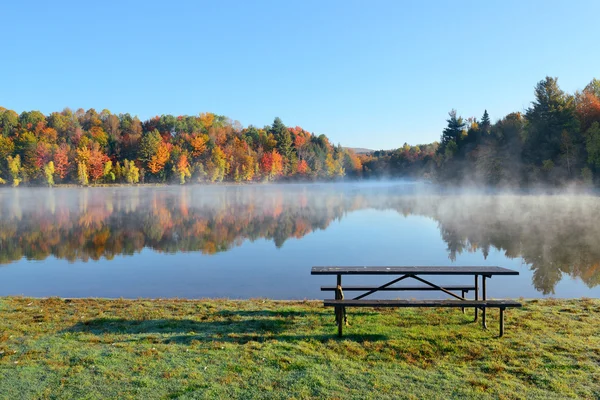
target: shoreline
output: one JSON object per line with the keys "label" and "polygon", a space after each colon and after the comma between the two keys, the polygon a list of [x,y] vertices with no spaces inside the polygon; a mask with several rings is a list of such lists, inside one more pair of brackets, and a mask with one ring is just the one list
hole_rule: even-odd
{"label": "shoreline", "polygon": [[[89,300],[106,301],[128,301],[133,302],[138,301],[161,302],[221,302],[257,302],[259,301],[281,303],[302,303],[323,302],[323,298],[285,299],[275,299],[266,297],[242,298],[214,297],[216,298],[206,297],[193,298],[177,297],[140,297],[136,298],[122,297],[72,297],[50,296],[3,295],[0,295],[0,299],[8,299],[12,298],[19,299],[44,300],[51,300],[53,299],[65,301]],[[521,297],[495,297],[487,299],[489,300],[515,300],[528,302],[547,301],[582,301],[595,300],[598,298],[585,296],[577,297],[533,297],[529,298],[520,296]]]}

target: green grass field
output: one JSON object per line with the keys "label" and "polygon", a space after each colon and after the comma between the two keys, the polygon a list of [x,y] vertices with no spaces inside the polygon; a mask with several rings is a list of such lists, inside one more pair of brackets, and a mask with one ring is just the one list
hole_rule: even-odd
{"label": "green grass field", "polygon": [[438,398],[525,398],[529,399],[600,398],[600,300],[524,300],[524,308],[506,311],[506,336],[498,339],[498,310],[489,311],[489,331],[471,322],[473,311],[469,310],[463,315],[458,309],[348,309],[349,324],[342,339],[338,339],[332,309],[324,309],[321,301],[281,302],[265,300],[236,301],[222,300],[75,300],[14,298],[0,298],[0,398],[4,399],[197,398],[359,399]]}

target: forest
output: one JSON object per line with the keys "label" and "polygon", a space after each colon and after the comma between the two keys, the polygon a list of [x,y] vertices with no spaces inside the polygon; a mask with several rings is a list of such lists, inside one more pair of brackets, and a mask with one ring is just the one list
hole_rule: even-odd
{"label": "forest", "polygon": [[598,181],[600,170],[600,80],[594,79],[581,91],[569,94],[560,89],[557,78],[547,77],[536,84],[534,91],[535,98],[530,107],[522,112],[513,112],[492,123],[486,109],[481,118],[463,118],[454,110],[450,111],[446,129],[442,132],[440,141],[431,144],[412,146],[406,144],[397,150],[373,152],[362,157],[364,177],[399,176],[425,177],[442,183],[481,184],[493,186],[528,186],[538,184],[560,185],[572,183],[591,184]]}
{"label": "forest", "polygon": [[594,79],[581,91],[569,94],[560,89],[557,78],[547,77],[534,87],[535,99],[526,110],[511,113],[493,123],[486,109],[481,118],[464,118],[452,109],[439,142],[421,145],[404,145],[396,150],[383,150],[357,155],[352,150],[331,143],[325,135],[317,135],[298,127],[288,127],[278,118],[264,128],[246,127],[224,116],[208,113],[191,116],[161,115],[142,122],[129,114],[113,114],[106,109],[98,113],[94,109],[54,112],[47,116],[38,111],[18,112],[0,107],[0,184],[52,185],[65,183],[85,185],[119,183],[156,183],[247,182],[285,180],[334,180],[344,177],[351,178],[412,177],[450,184],[474,183],[495,186],[562,185],[572,183],[591,185],[600,178],[600,80]]}
{"label": "forest", "polygon": [[54,112],[47,116],[38,111],[18,113],[0,106],[0,184],[54,185],[66,183],[83,185],[119,183],[133,184],[137,183],[240,182],[265,181],[296,179],[312,180],[317,179],[330,180],[346,176],[359,176],[362,170],[361,161],[352,151],[331,144],[325,135],[316,136],[299,127],[287,127],[276,117],[272,125],[259,128],[252,126],[243,129],[239,122],[211,113],[202,113],[197,116],[161,115],[142,122],[129,114],[116,115],[107,110],[98,113],[94,109],[73,111],[67,108],[60,112]]}

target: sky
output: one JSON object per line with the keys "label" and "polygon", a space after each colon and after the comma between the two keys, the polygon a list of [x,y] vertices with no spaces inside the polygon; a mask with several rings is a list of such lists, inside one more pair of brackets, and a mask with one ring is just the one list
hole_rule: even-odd
{"label": "sky", "polygon": [[18,111],[39,110],[46,114],[66,107],[127,112],[143,120],[160,114],[191,115],[209,111],[260,127],[270,124],[277,115],[287,126],[299,126],[345,146],[387,149],[439,140],[451,108],[464,117],[480,117],[486,108],[494,121],[513,111],[525,111],[532,101],[534,85],[546,76],[558,77],[561,88],[569,93],[582,88],[594,77],[600,78],[600,33],[597,22],[600,11],[600,0],[408,1],[243,0],[195,1],[6,1],[1,9],[0,106]]}

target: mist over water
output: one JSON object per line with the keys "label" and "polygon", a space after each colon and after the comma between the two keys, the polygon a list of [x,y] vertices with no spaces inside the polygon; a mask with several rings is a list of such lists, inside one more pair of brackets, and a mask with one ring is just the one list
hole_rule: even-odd
{"label": "mist over water", "polygon": [[[546,295],[561,297],[600,296],[600,224],[600,198],[591,193],[491,193],[472,190],[447,190],[425,182],[395,182],[222,186],[1,189],[0,194],[0,295],[87,297],[219,297],[321,298],[329,296],[318,291],[321,284],[332,284],[331,279],[310,276],[310,266],[317,265],[495,265],[516,269],[522,274],[517,277],[495,278],[490,282],[490,295],[496,297],[538,297]],[[449,277],[435,282],[450,283]],[[421,297],[419,293],[410,293],[409,297]]]}

